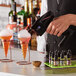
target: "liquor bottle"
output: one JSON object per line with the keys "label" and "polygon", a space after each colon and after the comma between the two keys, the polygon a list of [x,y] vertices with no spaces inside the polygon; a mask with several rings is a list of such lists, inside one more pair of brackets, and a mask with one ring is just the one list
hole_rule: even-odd
{"label": "liquor bottle", "polygon": [[39,7],[39,0],[33,0],[33,9]]}
{"label": "liquor bottle", "polygon": [[21,23],[21,18],[17,18],[17,32],[19,32],[21,27],[20,25]]}
{"label": "liquor bottle", "polygon": [[30,29],[32,24],[31,21],[32,21],[32,17],[29,15],[28,14],[27,23],[28,29]]}
{"label": "liquor bottle", "polygon": [[11,0],[11,9],[9,13],[9,24],[12,24],[13,20],[13,16],[14,4],[13,6],[14,0]]}
{"label": "liquor bottle", "polygon": [[68,50],[67,55],[67,65],[71,65],[71,52],[72,51]]}
{"label": "liquor bottle", "polygon": [[16,11],[16,2],[13,0],[11,0],[11,11],[9,13],[9,24],[12,24],[13,22],[17,22],[17,18]]}
{"label": "liquor bottle", "polygon": [[33,5],[32,0],[29,0],[28,4],[29,8],[29,14],[32,14],[33,12]]}
{"label": "liquor bottle", "polygon": [[63,49],[60,55],[60,66],[64,66],[64,52]]}
{"label": "liquor bottle", "polygon": [[28,3],[28,11],[29,9],[28,14],[27,23],[28,29],[30,29],[32,24],[32,20],[33,10],[33,5],[32,0],[29,0]]}
{"label": "liquor bottle", "polygon": [[28,12],[29,8],[28,10],[28,0],[25,0],[25,7],[24,5],[25,9],[25,12]]}
{"label": "liquor bottle", "polygon": [[23,27],[27,26],[26,18],[28,15],[28,13],[26,11],[25,13],[24,6],[22,6],[21,9],[22,10],[17,13],[17,18],[20,18],[21,20],[21,26]]}

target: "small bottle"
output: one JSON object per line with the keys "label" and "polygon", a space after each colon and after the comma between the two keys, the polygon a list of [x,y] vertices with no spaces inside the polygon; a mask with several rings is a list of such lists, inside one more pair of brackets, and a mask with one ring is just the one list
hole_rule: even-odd
{"label": "small bottle", "polygon": [[64,50],[64,65],[67,65],[67,50]]}
{"label": "small bottle", "polygon": [[71,65],[71,50],[68,50],[67,55],[67,65]]}
{"label": "small bottle", "polygon": [[56,52],[55,51],[54,58],[54,66],[58,66],[58,56]]}
{"label": "small bottle", "polygon": [[60,66],[64,66],[64,52],[63,49],[60,55]]}
{"label": "small bottle", "polygon": [[51,50],[49,53],[49,64],[51,64]]}
{"label": "small bottle", "polygon": [[52,52],[51,55],[51,64],[53,67],[54,63],[54,52]]}
{"label": "small bottle", "polygon": [[60,65],[60,53],[59,49],[57,53],[58,57],[58,65]]}

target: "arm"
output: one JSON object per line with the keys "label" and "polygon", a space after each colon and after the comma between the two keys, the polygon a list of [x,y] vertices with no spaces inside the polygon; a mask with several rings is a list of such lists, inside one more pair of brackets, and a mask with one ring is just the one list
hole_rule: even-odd
{"label": "arm", "polygon": [[56,36],[61,36],[62,33],[66,31],[69,27],[71,25],[72,25],[76,26],[76,15],[72,14],[68,14],[61,16],[53,20],[49,25],[47,29],[47,31],[49,34],[58,35]]}

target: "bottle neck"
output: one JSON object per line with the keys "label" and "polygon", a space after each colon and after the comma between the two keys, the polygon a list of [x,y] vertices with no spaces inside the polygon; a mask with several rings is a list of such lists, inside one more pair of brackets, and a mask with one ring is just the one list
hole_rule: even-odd
{"label": "bottle neck", "polygon": [[11,10],[16,12],[16,2],[13,1],[15,0],[12,0],[11,3]]}

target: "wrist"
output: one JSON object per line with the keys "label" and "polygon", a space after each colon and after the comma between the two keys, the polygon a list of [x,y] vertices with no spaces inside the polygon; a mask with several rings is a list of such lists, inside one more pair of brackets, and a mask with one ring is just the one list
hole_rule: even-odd
{"label": "wrist", "polygon": [[72,25],[76,26],[76,15],[74,14],[69,14],[70,20],[69,19],[70,25]]}

